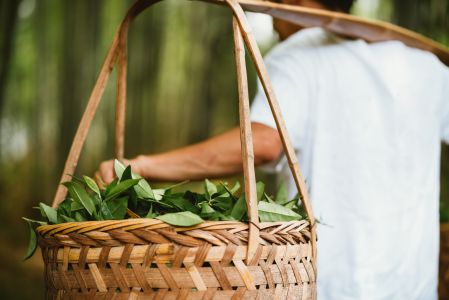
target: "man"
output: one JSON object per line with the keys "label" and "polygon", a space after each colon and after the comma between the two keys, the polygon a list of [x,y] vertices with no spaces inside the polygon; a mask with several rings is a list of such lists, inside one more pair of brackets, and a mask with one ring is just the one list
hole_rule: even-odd
{"label": "man", "polygon": [[[273,49],[266,59],[268,71],[291,137],[309,186],[314,212],[328,226],[318,225],[318,299],[437,299],[438,223],[440,141],[449,142],[449,70],[432,54],[407,47],[396,41],[369,44],[360,40],[346,40],[318,28],[302,29],[276,19],[275,27],[283,41]],[[198,144],[156,155],[142,155],[129,161],[135,171],[152,180],[178,180],[220,176],[238,173],[242,168],[239,135],[240,129],[236,128]],[[261,87],[252,106],[252,124],[256,166],[271,163],[278,170],[283,170],[282,146]],[[284,0],[284,3],[348,12],[353,0]],[[113,179],[112,161],[101,163],[99,173],[107,182]]]}

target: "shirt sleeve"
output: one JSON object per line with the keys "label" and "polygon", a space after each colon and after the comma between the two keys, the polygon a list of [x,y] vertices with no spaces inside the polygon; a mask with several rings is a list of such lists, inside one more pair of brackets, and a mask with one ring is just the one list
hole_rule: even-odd
{"label": "shirt sleeve", "polygon": [[448,144],[449,144],[449,68],[445,68],[445,77],[443,83],[443,99],[442,107],[443,105],[442,113],[443,111],[442,118],[441,137],[444,142]]}
{"label": "shirt sleeve", "polygon": [[[288,134],[296,151],[299,151],[302,147],[307,136],[310,116],[310,108],[311,88],[309,84],[311,81],[306,66],[303,66],[292,57],[280,54],[269,56],[265,61],[269,79],[272,85],[277,100],[279,104],[282,116],[285,122]],[[261,123],[271,127],[276,128],[275,122],[263,89],[259,80],[257,93],[251,108],[251,121]]]}

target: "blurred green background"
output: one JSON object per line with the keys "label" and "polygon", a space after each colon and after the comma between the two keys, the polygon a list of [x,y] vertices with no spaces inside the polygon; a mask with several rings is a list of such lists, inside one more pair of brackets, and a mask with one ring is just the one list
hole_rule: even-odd
{"label": "blurred green background", "polygon": [[[100,67],[118,24],[132,0],[81,0],[71,1],[49,0],[0,0],[0,220],[0,299],[43,299],[43,279],[40,253],[25,263],[21,263],[28,237],[28,229],[21,216],[37,217],[32,207],[41,201],[50,203],[75,131]],[[153,153],[196,142],[237,125],[238,115],[230,13],[226,8],[190,1],[168,0],[147,11],[132,25],[129,40],[129,63],[126,144],[126,156],[131,157],[139,153]],[[448,45],[449,41],[449,0],[359,0],[353,12],[359,15],[391,21],[422,33]],[[115,77],[113,73],[81,157],[78,173],[92,174],[100,161],[113,156],[113,143],[112,134],[114,122]],[[444,145],[442,159],[442,218],[449,222],[449,151]],[[265,53],[277,40],[269,28],[261,31],[260,46]],[[253,67],[249,64],[250,95],[254,96],[255,78]],[[258,17],[252,16],[257,32],[268,22]]]}

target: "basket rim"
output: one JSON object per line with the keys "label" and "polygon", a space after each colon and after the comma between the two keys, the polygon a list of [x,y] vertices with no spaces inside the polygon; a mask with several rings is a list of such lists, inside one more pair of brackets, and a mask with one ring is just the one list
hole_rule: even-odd
{"label": "basket rim", "polygon": [[[198,229],[216,227],[224,229],[237,228],[241,230],[247,229],[249,226],[249,222],[231,221],[206,221],[197,225],[184,227],[171,225],[158,219],[140,218],[132,218],[128,219],[118,220],[94,221],[70,222],[47,225],[42,225],[36,228],[36,230],[39,236],[46,236],[56,234],[65,234],[73,232],[81,233],[95,230],[106,231],[119,229],[124,230],[129,230],[142,228],[151,226],[157,229],[171,228],[178,232],[188,231]],[[258,225],[259,229],[265,229],[272,227],[283,225],[285,225],[280,227],[286,228],[293,226],[299,226],[310,227],[310,223],[308,219],[301,219],[303,220],[268,222],[260,222]]]}

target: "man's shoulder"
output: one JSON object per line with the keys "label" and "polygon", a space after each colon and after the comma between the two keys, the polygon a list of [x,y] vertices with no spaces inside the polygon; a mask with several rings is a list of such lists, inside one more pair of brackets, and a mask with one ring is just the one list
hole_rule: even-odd
{"label": "man's shoulder", "polygon": [[295,33],[285,40],[279,43],[271,49],[266,58],[269,61],[282,59],[290,57],[298,56],[299,54],[307,56],[313,55],[316,49],[337,44],[341,42],[342,40],[324,29],[317,27],[303,29]]}

